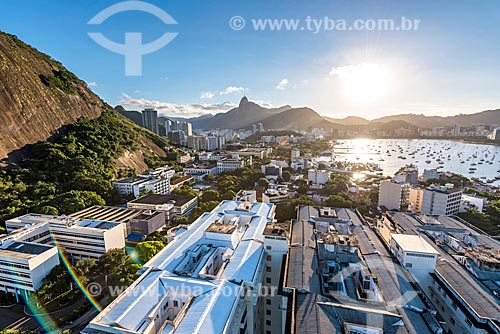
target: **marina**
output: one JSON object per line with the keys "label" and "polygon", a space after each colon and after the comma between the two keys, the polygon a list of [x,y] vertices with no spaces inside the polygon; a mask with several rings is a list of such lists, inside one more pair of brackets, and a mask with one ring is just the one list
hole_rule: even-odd
{"label": "marina", "polygon": [[392,176],[403,166],[409,163],[416,165],[422,173],[424,169],[436,169],[442,172],[450,172],[460,174],[470,178],[474,177],[494,185],[500,185],[500,146],[466,143],[454,141],[440,140],[398,139],[379,139],[375,140],[363,139],[354,139],[352,140],[341,140],[334,142],[334,151],[335,161],[340,162],[372,164],[379,165],[382,174]]}

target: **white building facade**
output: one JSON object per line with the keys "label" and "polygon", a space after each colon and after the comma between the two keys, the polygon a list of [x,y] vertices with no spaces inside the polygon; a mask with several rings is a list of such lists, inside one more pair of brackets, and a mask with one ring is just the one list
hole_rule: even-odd
{"label": "white building facade", "polygon": [[283,333],[284,310],[280,305],[281,297],[276,295],[284,256],[288,250],[288,238],[285,230],[273,225],[274,206],[269,204],[229,201],[224,201],[212,211],[204,214],[144,266],[144,274],[89,323],[82,333],[90,334],[105,333],[223,334]]}

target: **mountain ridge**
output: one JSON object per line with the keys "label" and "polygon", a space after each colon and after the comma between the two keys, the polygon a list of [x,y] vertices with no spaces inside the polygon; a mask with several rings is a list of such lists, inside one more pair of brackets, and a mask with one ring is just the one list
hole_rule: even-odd
{"label": "mountain ridge", "polygon": [[[95,120],[90,124],[96,128],[106,119],[110,120],[125,131],[134,131],[136,143],[124,142],[122,155],[114,163],[115,169],[134,169],[138,174],[149,168],[145,162],[146,156],[166,157],[162,139],[142,127],[136,126],[125,117],[119,115],[124,109],[115,110],[90,90],[85,82],[48,55],[25,43],[13,35],[0,31],[0,161],[7,164],[14,162],[18,166],[23,159],[30,158],[34,153],[32,148],[46,141],[56,142],[77,124],[85,120]],[[107,118],[106,113],[115,113],[116,117]]]}
{"label": "mountain ridge", "polygon": [[[456,124],[467,126],[481,124],[487,125],[492,124],[500,124],[500,109],[483,111],[471,114],[462,114],[450,116],[431,116],[412,114],[406,114],[392,115],[370,120],[357,116],[349,116],[339,119],[327,116],[323,116],[319,114],[311,108],[305,107],[295,108],[288,105],[278,108],[270,109],[264,108],[244,97],[240,103],[239,107],[233,109],[225,113],[220,113],[212,116],[206,115],[195,118],[183,120],[192,122],[194,128],[207,130],[217,128],[248,129],[253,124],[262,122],[265,128],[274,128],[274,126],[285,129],[295,129],[306,130],[314,127],[334,129],[349,128],[359,126],[371,128],[387,128],[399,124],[402,126],[409,126],[424,129],[429,129],[437,126],[450,127]],[[229,116],[231,119],[236,116],[240,117],[237,121],[225,121],[224,118]],[[307,113],[308,117],[304,117],[296,111],[301,110]],[[246,116],[242,120],[241,116],[246,112],[251,113],[253,117]],[[267,110],[267,117],[263,117],[266,112],[258,114],[258,110]],[[247,104],[252,107],[241,108],[243,102],[244,107]],[[281,119],[277,120],[278,114]]]}
{"label": "mountain ridge", "polygon": [[58,133],[60,129],[66,125],[73,124],[79,117],[97,118],[107,105],[89,89],[86,84],[54,59],[23,42],[15,36],[0,31],[0,159],[6,158],[8,154],[25,146],[50,137]]}

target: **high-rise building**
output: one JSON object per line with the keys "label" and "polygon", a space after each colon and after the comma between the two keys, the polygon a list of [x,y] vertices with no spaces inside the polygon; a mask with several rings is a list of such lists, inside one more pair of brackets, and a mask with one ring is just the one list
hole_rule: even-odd
{"label": "high-rise building", "polygon": [[172,122],[172,131],[176,131],[181,130],[181,122],[177,120],[173,121]]}
{"label": "high-rise building", "polygon": [[207,136],[197,135],[190,135],[192,136],[187,136],[187,147],[196,151],[208,150],[208,138]]}
{"label": "high-rise building", "polygon": [[149,130],[157,134],[159,133],[158,124],[158,118],[157,111],[151,108],[147,108],[142,111],[143,126]]}
{"label": "high-rise building", "polygon": [[214,136],[208,136],[207,139],[207,143],[206,150],[209,151],[213,151],[218,149],[219,148],[218,143],[218,138]]}
{"label": "high-rise building", "polygon": [[180,125],[180,130],[184,131],[184,132],[186,136],[190,136],[193,135],[192,128],[192,124],[188,122],[181,122]]}
{"label": "high-rise building", "polygon": [[404,182],[398,182],[394,180],[384,180],[380,182],[379,191],[379,195],[378,206],[385,206],[389,210],[406,210],[408,207],[409,191],[410,187],[408,183]]}
{"label": "high-rise building", "polygon": [[492,132],[489,137],[492,140],[500,140],[500,127],[496,127],[498,128],[495,128]]}
{"label": "high-rise building", "polygon": [[264,128],[263,123],[259,123],[257,124],[258,126],[258,131],[260,132],[264,132]]}
{"label": "high-rise building", "polygon": [[170,132],[169,131],[168,136],[169,140],[175,143],[180,145],[187,146],[187,140],[184,131],[180,130],[174,130]]}
{"label": "high-rise building", "polygon": [[453,136],[457,137],[460,136],[461,129],[461,125],[459,124],[455,124],[453,128]]}
{"label": "high-rise building", "polygon": [[167,119],[166,121],[165,119],[165,128],[166,134],[168,137],[168,133],[172,131],[173,123],[171,120]]}

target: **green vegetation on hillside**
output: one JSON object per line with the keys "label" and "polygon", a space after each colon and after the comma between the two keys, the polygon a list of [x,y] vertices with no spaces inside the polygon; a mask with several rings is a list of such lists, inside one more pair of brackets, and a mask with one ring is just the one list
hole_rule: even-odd
{"label": "green vegetation on hillside", "polygon": [[484,197],[488,200],[489,204],[484,210],[484,212],[480,212],[475,210],[472,210],[468,212],[457,214],[462,218],[487,233],[494,236],[500,236],[500,195],[492,193],[482,192],[478,192],[472,189],[463,191],[466,193],[478,196]]}
{"label": "green vegetation on hillside", "polygon": [[20,163],[20,168],[0,171],[0,221],[29,212],[52,214],[69,214],[92,205],[115,204],[122,199],[115,191],[111,183],[115,175],[115,162],[125,150],[132,151],[140,148],[140,134],[156,142],[160,147],[166,149],[167,141],[138,126],[112,110],[107,110],[99,117],[95,119],[82,118],[73,125],[69,126],[66,133],[53,142],[47,141],[40,142],[34,145],[31,150],[31,157]]}
{"label": "green vegetation on hillside", "polygon": [[72,84],[79,82],[79,80],[75,75],[64,68],[58,70],[53,70],[52,75],[48,75],[40,74],[39,76],[42,83],[52,89],[57,88],[61,89],[64,92],[70,94],[75,94],[76,92],[75,86]]}

